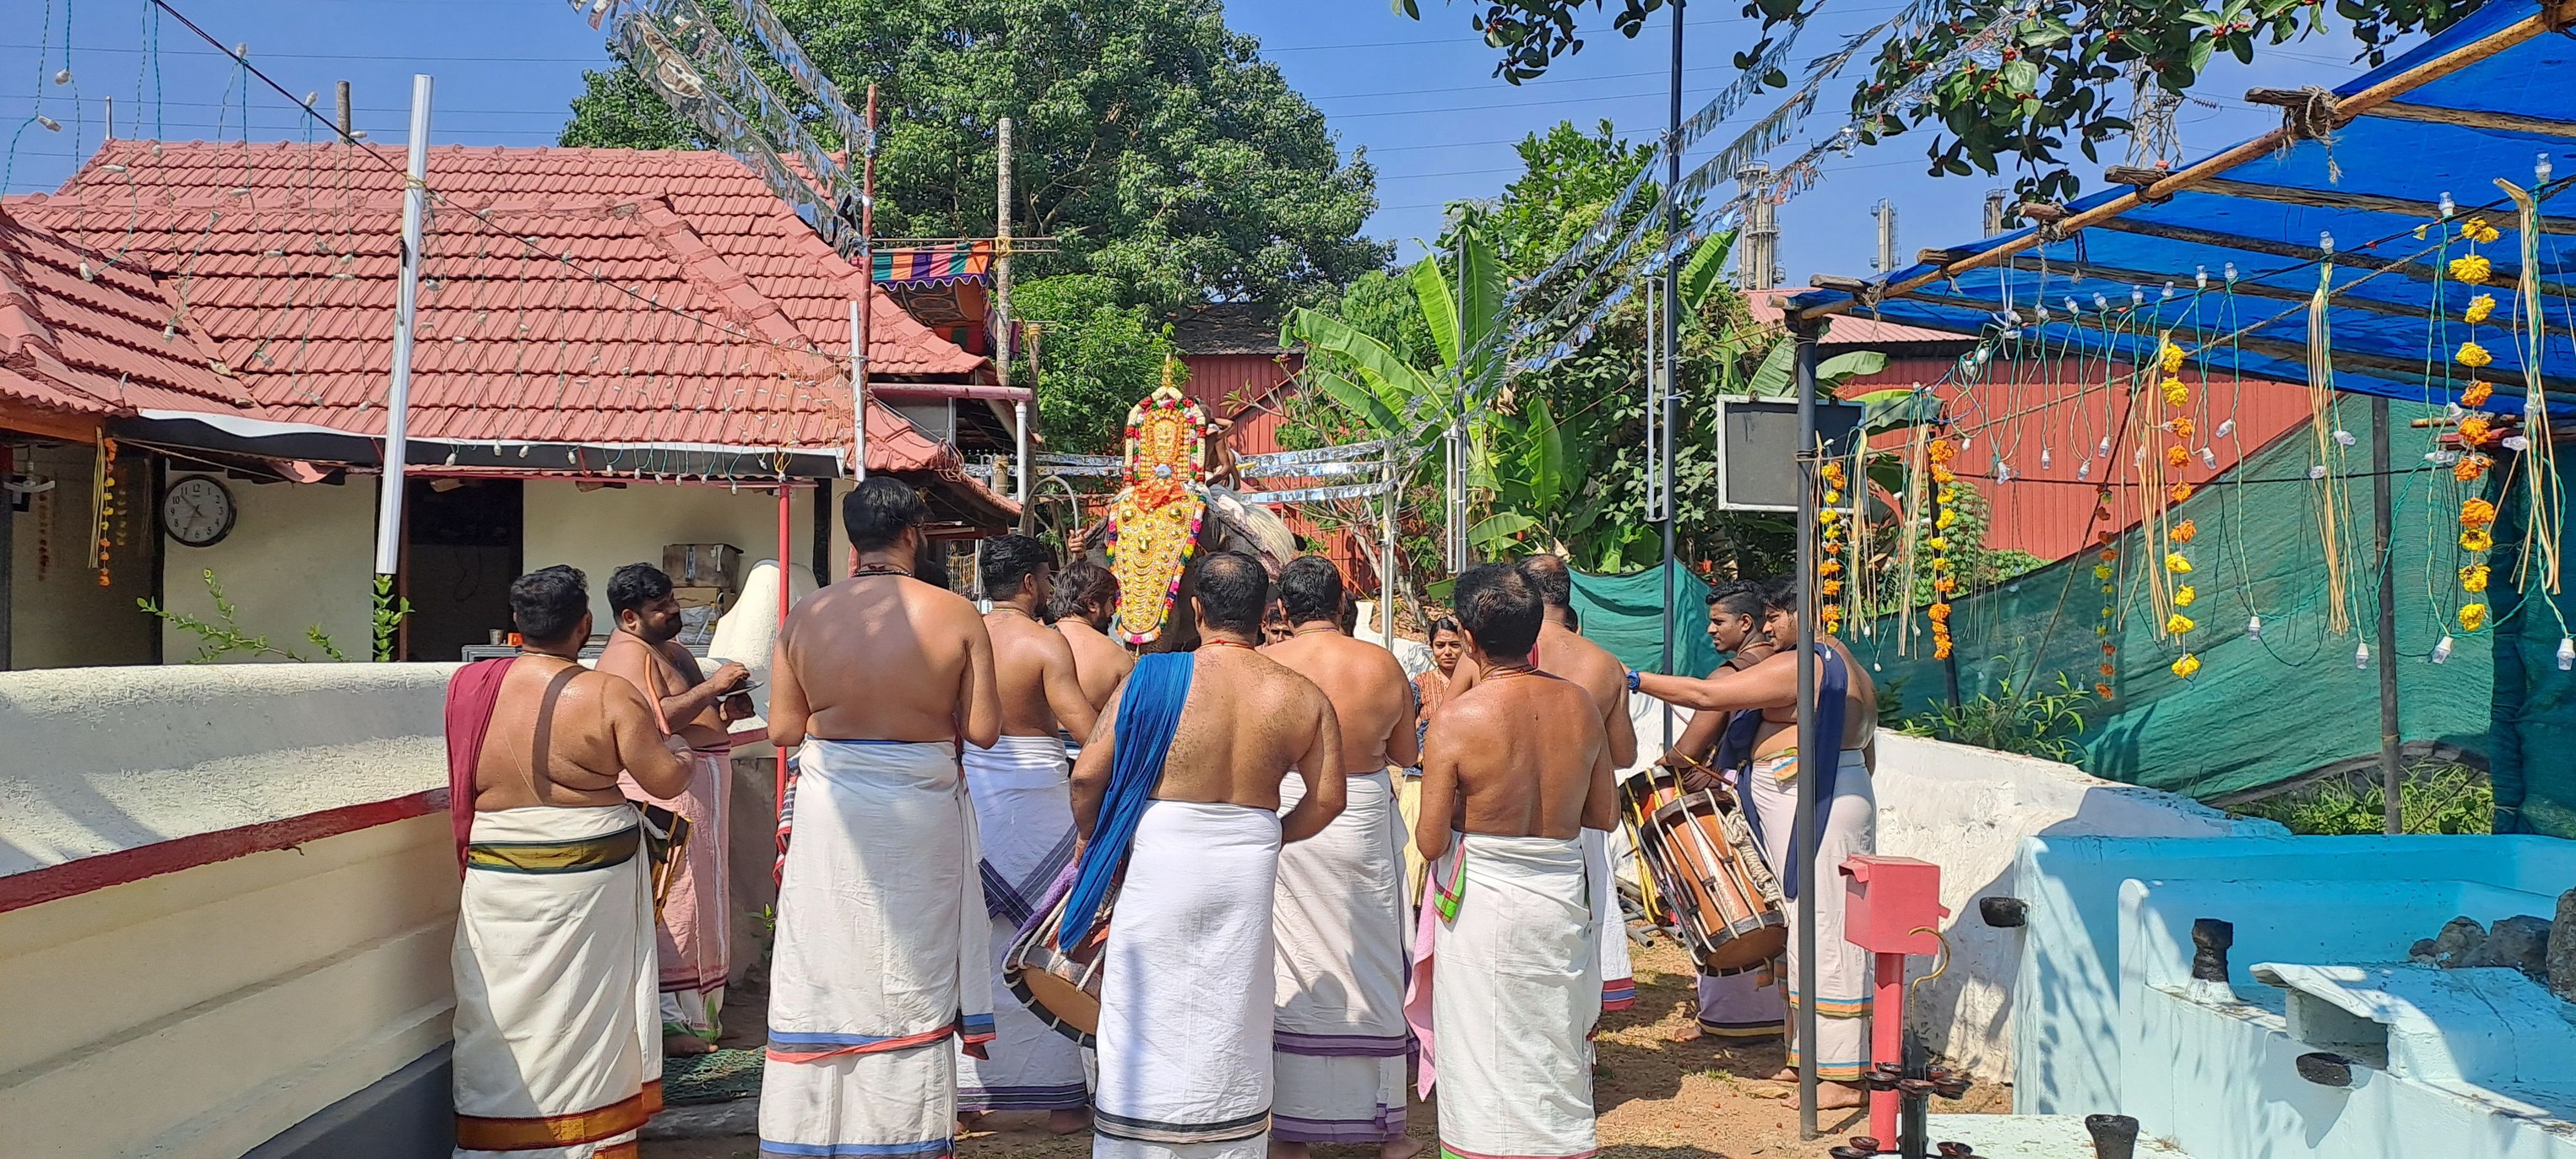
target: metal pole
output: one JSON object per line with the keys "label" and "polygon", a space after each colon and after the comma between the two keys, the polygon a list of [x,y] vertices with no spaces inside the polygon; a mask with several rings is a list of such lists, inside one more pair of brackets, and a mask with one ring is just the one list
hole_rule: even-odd
{"label": "metal pole", "polygon": [[[1673,425],[1676,415],[1674,400],[1681,305],[1678,298],[1680,259],[1677,253],[1664,270],[1658,430],[1660,444],[1648,450],[1659,457],[1664,520],[1662,532],[1661,673],[1674,673],[1675,617],[1673,608],[1678,510],[1674,484]],[[1679,135],[1683,112],[1685,0],[1674,0],[1672,11],[1668,128],[1666,138],[1666,179],[1664,193],[1668,247],[1678,244],[1684,226],[1678,190],[1681,179]],[[1673,740],[1673,715],[1667,711],[1661,713],[1663,747],[1669,749]]]}
{"label": "metal pole", "polygon": [[[791,511],[790,491],[786,477],[782,474],[778,479],[777,494],[777,620],[778,636],[782,639],[791,601],[790,557]],[[778,811],[773,820],[773,832],[780,832],[778,847],[782,868],[786,845],[786,838],[780,825],[786,809],[788,788],[787,771],[789,754],[786,745],[774,745],[773,800]]]}
{"label": "metal pole", "polygon": [[860,482],[866,480],[867,404],[868,358],[866,353],[867,315],[872,306],[874,260],[872,224],[875,164],[878,143],[876,133],[878,89],[872,82],[867,91],[861,208],[861,237],[859,249],[861,280],[860,296],[851,309],[850,335],[855,424],[851,475]]}
{"label": "metal pole", "polygon": [[[1003,116],[997,124],[996,249],[994,264],[994,298],[997,330],[995,338],[999,385],[1011,386],[1012,333],[1011,260],[1013,241],[1013,120]],[[1020,509],[1017,530],[1025,535],[1033,526],[1028,506],[1029,490],[1028,456],[1029,450],[1028,409],[1024,402],[1014,405],[1016,455],[1015,497]]]}
{"label": "metal pole", "polygon": [[103,140],[115,140],[114,103],[113,96],[102,97],[103,107]]}
{"label": "metal pole", "polygon": [[[0,671],[12,670],[13,644],[15,549],[15,494],[0,489]],[[6,481],[16,475],[15,450],[5,445],[0,445],[0,481]],[[156,488],[154,511],[157,521],[160,504]]]}
{"label": "metal pole", "polygon": [[1381,507],[1380,598],[1379,618],[1383,645],[1392,653],[1395,639],[1392,612],[1394,584],[1396,507],[1400,497],[1396,468],[1397,449],[1391,444],[1384,453],[1385,461],[1382,470],[1383,493]]}
{"label": "metal pole", "polygon": [[414,75],[405,197],[402,214],[402,249],[384,445],[384,461],[375,546],[375,575],[390,576],[397,574],[403,537],[404,469],[407,456],[407,407],[412,367],[419,270],[427,206],[426,171],[433,82],[429,74]]}
{"label": "metal pole", "polygon": [[336,81],[336,111],[335,124],[343,141],[350,140],[353,128],[353,108],[351,82],[345,80]]}
{"label": "metal pole", "polygon": [[2373,515],[2378,571],[2377,666],[2381,740],[2380,759],[2384,797],[2384,832],[2393,835],[2403,832],[2402,803],[2401,735],[2396,664],[2396,587],[2393,560],[2393,482],[2389,401],[2374,397],[2370,406],[2373,429]]}
{"label": "metal pole", "polygon": [[[1817,981],[1817,894],[1825,885],[1816,871],[1818,847],[1815,820],[1818,809],[1815,772],[1820,762],[1839,758],[1826,750],[1827,739],[1818,736],[1814,710],[1818,677],[1815,634],[1817,505],[1814,479],[1816,440],[1815,392],[1816,326],[1802,318],[1794,322],[1798,430],[1797,457],[1799,480],[1796,551],[1798,648],[1796,660],[1799,775],[1791,863],[1800,883],[1795,933],[1799,964],[1794,984],[1802,1000],[1797,1008],[1795,1033],[1803,1055],[1798,1077],[1802,1139],[1818,1137]],[[1840,737],[1830,741],[1838,749]]]}

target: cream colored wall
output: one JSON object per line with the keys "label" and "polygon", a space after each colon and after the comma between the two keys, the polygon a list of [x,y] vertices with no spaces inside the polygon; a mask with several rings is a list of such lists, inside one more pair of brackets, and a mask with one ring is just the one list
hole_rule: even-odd
{"label": "cream colored wall", "polygon": [[155,542],[150,502],[148,461],[136,456],[123,457],[137,503],[122,516],[124,544],[110,550],[110,585],[102,587],[87,550],[92,526],[91,482],[95,450],[83,445],[42,444],[18,453],[18,469],[55,480],[57,487],[12,518],[11,640],[5,667],[23,669],[151,663],[154,626],[136,602],[150,595]]}
{"label": "cream colored wall", "polygon": [[231,1159],[448,1041],[454,999],[447,955],[456,913],[456,877],[446,817],[436,813],[0,913],[0,994],[9,995],[8,1033],[0,1036],[0,1127],[11,1159],[86,1159],[115,1155]]}
{"label": "cream colored wall", "polygon": [[[224,480],[235,501],[238,521],[225,540],[204,549],[169,543],[163,560],[166,607],[210,620],[216,615],[201,573],[212,569],[235,607],[241,629],[315,660],[322,654],[305,639],[307,627],[318,624],[348,658],[364,661],[372,654],[372,569],[376,486],[373,478],[353,478],[342,486]],[[163,656],[169,663],[185,663],[199,652],[198,636],[164,624]],[[173,469],[173,480],[189,472]],[[227,660],[248,660],[236,653]]]}
{"label": "cream colored wall", "polygon": [[[772,493],[746,487],[735,493],[722,486],[631,482],[624,488],[582,492],[569,482],[531,481],[525,485],[524,566],[531,570],[564,563],[581,569],[589,579],[596,632],[607,633],[614,623],[604,594],[607,581],[616,568],[635,561],[661,565],[663,547],[675,543],[728,543],[744,551],[745,571],[754,562],[775,557],[777,549],[777,501]],[[814,494],[801,487],[792,498],[790,554],[793,567],[810,574]],[[835,559],[847,552],[846,538],[835,534]]]}

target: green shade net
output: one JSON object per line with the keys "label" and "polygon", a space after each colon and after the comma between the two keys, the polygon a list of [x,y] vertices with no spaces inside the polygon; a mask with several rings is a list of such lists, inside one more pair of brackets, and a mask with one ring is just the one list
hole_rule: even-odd
{"label": "green shade net", "polygon": [[[1662,671],[1663,628],[1656,610],[1664,606],[1663,572],[1652,570],[1631,575],[1601,576],[1574,572],[1572,602],[1584,636],[1613,653],[1627,666],[1641,671]],[[1711,586],[1678,564],[1669,566],[1672,574],[1674,672],[1705,676],[1724,660],[1706,634],[1705,600]]]}
{"label": "green shade net", "polygon": [[[2164,558],[2134,529],[2118,538],[2116,615],[2098,636],[2104,599],[2091,552],[1954,600],[1952,620],[1958,687],[1967,700],[2011,686],[2055,691],[2059,675],[2082,690],[2107,681],[2116,695],[2086,708],[2083,767],[2095,775],[2206,799],[2247,792],[2379,752],[2377,672],[2355,664],[2355,646],[2375,635],[2377,590],[2370,553],[2369,405],[2347,398],[2336,403],[2335,424],[2357,438],[2340,456],[2349,630],[2329,633],[2327,568],[2320,545],[2315,435],[2303,425],[2260,449],[2174,511],[2198,528],[2186,550],[2198,599],[2183,612],[2198,624],[2187,637],[2203,668],[2187,680],[2169,670],[2183,649],[2160,637],[2144,570]],[[2530,735],[2576,728],[2576,680],[2554,669],[2559,623],[2551,616],[2507,618],[2502,639],[2523,645],[2491,650],[2497,631],[2457,632],[2458,502],[2478,489],[2423,461],[2431,433],[2406,424],[2438,412],[2421,404],[2393,403],[2396,471],[2394,513],[2401,733],[2485,754],[2492,670],[2509,655],[2529,654],[2523,666],[2552,691],[2522,711]],[[1929,622],[1918,608],[1907,626],[1888,616],[1853,626],[1846,642],[1908,716],[1931,710],[1947,697],[1945,663],[1933,659]],[[1659,656],[1660,576],[1651,571],[1626,577],[1576,576],[1575,601],[1585,634],[1643,670]],[[2549,774],[2534,769],[2541,745],[2509,776],[2498,767],[2499,807],[2511,796],[2555,801],[2557,832],[2567,832],[2576,791],[2576,746],[2548,747]],[[1685,574],[1676,577],[1677,665],[1683,672],[1706,673],[1719,659],[1700,627],[1706,585]],[[2427,662],[2445,632],[2455,637],[2447,664]],[[2099,676],[2104,642],[2117,644],[2114,676]],[[2246,630],[2258,613],[2264,625],[2258,639]],[[2500,565],[2492,597],[2508,585]]]}
{"label": "green shade net", "polygon": [[[2501,454],[2489,479],[2491,496],[2499,510],[2489,595],[2497,620],[2493,633],[2493,684],[2492,720],[2487,749],[2497,805],[2495,831],[2576,838],[2576,743],[2576,674],[2558,669],[2557,652],[2576,617],[2576,568],[2562,562],[2562,593],[2550,597],[2536,567],[2526,583],[2516,584],[2529,512],[2527,482],[2519,457]],[[2558,470],[2557,493],[2564,495],[2569,484],[2563,463]]]}

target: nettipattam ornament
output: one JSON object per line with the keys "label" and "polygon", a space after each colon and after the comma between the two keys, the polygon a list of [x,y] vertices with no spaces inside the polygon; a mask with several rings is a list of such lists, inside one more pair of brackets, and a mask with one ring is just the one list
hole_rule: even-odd
{"label": "nettipattam ornament", "polygon": [[1124,485],[1110,509],[1107,548],[1111,570],[1121,584],[1115,631],[1130,645],[1147,645],[1160,637],[1183,575],[1194,554],[1207,505],[1203,473],[1207,423],[1203,410],[1173,385],[1173,364],[1167,360],[1163,385],[1131,409],[1125,426]]}

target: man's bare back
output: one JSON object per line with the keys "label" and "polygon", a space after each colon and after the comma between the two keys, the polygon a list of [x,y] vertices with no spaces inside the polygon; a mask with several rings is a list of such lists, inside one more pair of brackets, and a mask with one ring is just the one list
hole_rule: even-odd
{"label": "man's bare back", "polygon": [[[1107,705],[1111,696],[1132,669],[1134,660],[1122,645],[1082,617],[1065,617],[1056,624],[1072,651],[1074,667],[1085,698],[1096,711]],[[1086,730],[1073,733],[1078,737],[1089,735]]]}
{"label": "man's bare back", "polygon": [[686,788],[689,766],[668,749],[650,708],[631,683],[552,655],[525,655],[513,661],[500,690],[476,772],[475,811],[484,812],[539,806],[605,806],[625,803],[616,778],[623,769],[649,793],[674,797]]}
{"label": "man's bare back", "polygon": [[1076,735],[1088,735],[1095,722],[1096,710],[1082,692],[1071,645],[1061,633],[1014,607],[1001,604],[983,618],[993,649],[997,689],[1001,707],[1001,734],[1008,736],[1056,736],[1060,726]]}
{"label": "man's bare back", "polygon": [[1261,654],[1311,681],[1328,699],[1341,733],[1341,766],[1346,775],[1365,775],[1393,766],[1412,767],[1419,758],[1411,689],[1399,661],[1385,648],[1348,637],[1328,624],[1301,625],[1291,639],[1263,648]]}
{"label": "man's bare back", "polygon": [[[655,644],[623,630],[611,634],[596,664],[598,671],[620,676],[637,685],[647,695],[669,700],[706,682],[696,657],[674,640]],[[699,711],[686,717],[671,716],[666,702],[663,715],[675,732],[696,748],[715,749],[728,744],[728,725],[723,716],[719,698],[710,696]]]}
{"label": "man's bare back", "polygon": [[[1572,682],[1592,697],[1594,715],[1601,723],[1614,769],[1623,768],[1635,762],[1637,740],[1628,709],[1624,665],[1615,655],[1552,619],[1543,624],[1533,656],[1540,670]],[[1480,684],[1484,677],[1472,656],[1462,656],[1448,691],[1452,699]]]}
{"label": "man's bare back", "polygon": [[1428,857],[1447,846],[1449,829],[1493,836],[1575,838],[1583,828],[1607,829],[1618,823],[1608,744],[1588,693],[1571,682],[1541,671],[1503,676],[1489,675],[1473,689],[1447,704],[1431,724],[1424,743],[1423,809],[1417,824],[1417,842]]}
{"label": "man's bare back", "polygon": [[974,606],[962,597],[903,574],[863,571],[799,601],[782,627],[775,656],[769,718],[773,743],[795,746],[807,736],[844,740],[965,741],[989,748],[1001,733],[991,639]]}

